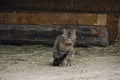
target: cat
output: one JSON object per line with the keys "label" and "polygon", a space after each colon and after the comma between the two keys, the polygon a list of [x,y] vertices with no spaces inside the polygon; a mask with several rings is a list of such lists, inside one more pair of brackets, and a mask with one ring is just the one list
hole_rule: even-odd
{"label": "cat", "polygon": [[63,32],[63,34],[58,36],[55,41],[53,48],[53,65],[56,66],[70,66],[71,65],[71,61],[74,56],[75,52],[74,50],[74,46],[76,39],[76,30],[75,29],[71,30],[66,30],[64,27]]}

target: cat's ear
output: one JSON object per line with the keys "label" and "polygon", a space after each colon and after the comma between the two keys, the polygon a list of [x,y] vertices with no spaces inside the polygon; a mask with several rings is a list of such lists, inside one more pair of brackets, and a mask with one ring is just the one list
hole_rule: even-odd
{"label": "cat's ear", "polygon": [[67,33],[67,31],[64,27],[63,32],[63,34]]}

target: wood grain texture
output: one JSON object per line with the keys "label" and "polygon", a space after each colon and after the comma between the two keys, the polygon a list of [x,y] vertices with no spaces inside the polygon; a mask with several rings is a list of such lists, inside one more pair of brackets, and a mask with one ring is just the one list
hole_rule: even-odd
{"label": "wood grain texture", "polygon": [[66,25],[92,25],[97,24],[97,14],[90,14],[74,13],[56,13],[58,12],[54,13],[55,12],[48,13],[50,12],[42,13],[23,13],[25,12],[21,13],[15,13],[17,12],[10,13],[6,13],[2,12],[4,13],[0,13],[0,24],[30,24],[28,25],[33,24],[44,24],[48,25],[51,24]]}
{"label": "wood grain texture", "polygon": [[109,33],[109,40],[110,44],[113,44],[117,38],[118,34],[118,27],[119,19],[119,15],[113,14],[108,14],[107,19],[107,29]]}

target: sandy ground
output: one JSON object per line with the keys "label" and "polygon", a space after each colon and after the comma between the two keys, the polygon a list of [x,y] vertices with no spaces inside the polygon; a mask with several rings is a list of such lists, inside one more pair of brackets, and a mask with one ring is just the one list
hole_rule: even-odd
{"label": "sandy ground", "polygon": [[26,45],[20,46],[0,45],[0,80],[120,80],[120,41],[115,44],[108,47],[94,47],[84,48],[78,47],[80,48],[75,48],[76,52],[75,58],[73,61],[73,65],[68,67],[55,67],[51,65],[53,59],[52,56],[52,47],[48,47],[40,45]]}

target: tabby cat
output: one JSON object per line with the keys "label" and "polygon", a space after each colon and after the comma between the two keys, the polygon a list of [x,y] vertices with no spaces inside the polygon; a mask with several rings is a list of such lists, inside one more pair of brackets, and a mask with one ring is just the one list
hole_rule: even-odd
{"label": "tabby cat", "polygon": [[64,27],[63,32],[63,34],[58,36],[55,41],[53,49],[53,57],[54,61],[53,59],[53,65],[56,66],[70,66],[71,65],[71,61],[74,56],[75,52],[74,49],[74,44],[76,40],[76,30],[75,29],[71,30],[66,30]]}

